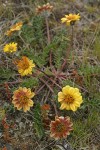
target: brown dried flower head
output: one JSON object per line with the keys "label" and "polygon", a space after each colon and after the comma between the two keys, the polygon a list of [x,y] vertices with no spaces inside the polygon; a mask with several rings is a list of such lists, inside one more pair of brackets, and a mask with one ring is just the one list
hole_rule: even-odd
{"label": "brown dried flower head", "polygon": [[68,117],[59,116],[61,117],[56,116],[55,119],[55,121],[51,121],[50,126],[50,132],[51,132],[50,136],[54,138],[56,139],[54,140],[62,139],[60,138],[65,138],[69,135],[71,130],[73,130],[72,126],[73,126],[72,122],[71,122],[69,117],[67,116]]}
{"label": "brown dried flower head", "polygon": [[43,6],[38,6],[36,9],[36,13],[39,14],[46,11],[51,12],[53,8],[52,4],[51,6],[50,3],[46,3],[48,4],[44,4]]}

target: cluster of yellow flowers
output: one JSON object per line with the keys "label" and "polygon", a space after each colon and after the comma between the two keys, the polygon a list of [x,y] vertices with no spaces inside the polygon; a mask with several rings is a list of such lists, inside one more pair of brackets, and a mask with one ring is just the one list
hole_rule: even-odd
{"label": "cluster of yellow flowers", "polygon": [[[62,92],[58,92],[58,102],[62,103],[61,104],[61,105],[60,109],[63,110],[63,109],[68,110],[76,111],[79,106],[80,108],[81,103],[83,102],[82,98],[81,93],[80,93],[78,88],[74,88],[69,86],[66,86],[62,88]],[[14,97],[16,97],[16,95],[15,93],[19,94],[17,96],[19,96],[18,99],[19,99],[18,104],[20,100],[21,101],[23,102],[23,100],[27,101],[26,100],[28,96],[30,96],[30,94],[31,93],[29,89],[28,90],[25,88],[24,87],[22,91],[22,89],[23,88],[18,88],[20,89],[15,92],[14,93]],[[29,95],[27,94],[23,93],[25,94],[22,94],[24,90],[25,91],[27,92],[25,93],[29,93],[29,94]],[[27,95],[27,97],[26,96]]]}
{"label": "cluster of yellow flowers", "polygon": [[[26,76],[24,75],[32,74],[32,68],[36,66],[35,65],[33,62],[34,61],[29,59],[25,56],[23,56],[21,60],[17,61],[17,65],[16,63],[18,69],[18,73],[19,72],[21,76]],[[5,45],[3,50],[5,51],[3,52],[8,52],[12,53],[17,51],[17,48],[18,44],[13,42],[11,43],[9,43]],[[6,32],[6,35],[9,36],[13,33],[12,32],[18,31],[22,29],[21,28],[23,24],[22,22],[19,22],[17,23],[10,28],[10,30]]]}
{"label": "cluster of yellow flowers", "polygon": [[[80,108],[81,103],[83,102],[81,93],[80,93],[78,88],[74,88],[67,85],[68,86],[63,87],[62,90],[63,91],[58,92],[58,103],[59,101],[61,105],[60,108],[61,110],[66,109],[64,110],[69,110],[76,111],[79,106]],[[57,140],[62,138],[66,138],[70,133],[71,130],[73,130],[73,125],[68,116],[67,117],[59,116],[61,117],[56,116],[55,119],[55,121],[51,121],[50,128],[50,129],[51,134],[49,135]],[[79,14],[75,15],[77,14],[68,14],[70,15],[65,15],[65,17],[61,19],[62,23],[66,23],[66,25],[74,25],[76,21],[80,19],[80,15]]]}
{"label": "cluster of yellow flowers", "polygon": [[[62,92],[59,92],[58,95],[58,102],[62,103],[61,104],[60,110],[64,109],[69,110],[76,111],[79,106],[80,108],[81,103],[83,102],[82,98],[81,93],[80,93],[78,88],[74,88],[69,86],[66,86],[62,88]],[[61,117],[56,116],[54,121],[51,121],[50,126],[50,136],[56,139],[57,140],[61,138],[63,138],[67,137],[70,133],[71,130],[73,130],[73,123],[71,122],[69,117],[67,116],[68,117],[59,116]],[[15,90],[13,94],[13,98],[12,102],[14,105],[18,110],[23,109],[24,112],[26,112],[30,110],[30,107],[32,107],[34,103],[31,99],[32,98],[36,95],[35,94],[33,91],[32,93],[30,88],[27,89],[25,86],[24,88],[20,87],[18,88],[20,89]],[[47,110],[47,108],[49,106],[45,106]]]}
{"label": "cluster of yellow flowers", "polygon": [[[63,87],[62,90],[63,91],[58,92],[58,102],[61,104],[60,109],[63,110],[63,109],[68,110],[76,111],[80,106],[82,102],[83,102],[81,93],[80,93],[78,88],[74,88],[67,85],[68,86]],[[32,89],[24,87],[19,87],[18,89],[14,91],[13,95],[12,99],[13,98],[12,102],[17,109],[18,110],[24,109],[22,110],[25,112],[26,112],[30,110],[30,107],[32,107],[34,103],[32,100],[32,99],[35,95],[35,93],[30,90]],[[56,139],[64,138],[68,136],[66,135],[69,135],[71,130],[72,130],[72,122],[71,122],[69,117],[65,117],[61,116],[60,117],[56,116],[55,119],[55,121],[51,121],[50,126],[51,137],[53,137]],[[30,75],[32,74],[32,70],[35,65],[33,62],[33,60],[31,60],[27,57],[23,55],[21,59],[16,61],[15,63],[21,76]],[[80,19],[80,15],[78,14],[68,14],[70,15],[65,15],[65,17],[61,19],[62,23],[66,23],[66,25],[74,25],[75,22]],[[13,42],[12,43],[6,44],[4,47],[4,52],[8,52],[12,53],[17,51],[17,48],[18,44]],[[20,22],[12,26],[6,33],[7,36],[11,36],[13,32],[18,31],[20,30],[23,24],[24,23]],[[48,3],[42,6],[38,6],[36,10],[37,13],[40,13],[44,11],[51,11],[53,7]],[[47,105],[44,107],[47,108]]]}
{"label": "cluster of yellow flowers", "polygon": [[[12,53],[17,51],[17,43],[11,42],[13,43],[9,43],[4,46],[4,52],[8,52]],[[23,24],[21,23],[23,22],[19,22],[17,23],[10,28],[5,34],[5,35],[10,36],[11,36],[13,32],[18,31],[20,30]]]}

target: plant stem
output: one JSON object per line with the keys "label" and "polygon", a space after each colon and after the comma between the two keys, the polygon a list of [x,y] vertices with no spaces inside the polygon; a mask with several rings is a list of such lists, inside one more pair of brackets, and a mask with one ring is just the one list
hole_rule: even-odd
{"label": "plant stem", "polygon": [[47,37],[48,43],[49,45],[51,40],[50,39],[50,35],[49,26],[48,17],[45,17],[46,24],[47,32]]}
{"label": "plant stem", "polygon": [[45,86],[45,84],[44,84],[35,92],[36,96]]}
{"label": "plant stem", "polygon": [[72,34],[71,41],[71,45],[72,57],[73,63],[74,61],[74,25],[72,25]]}
{"label": "plant stem", "polygon": [[54,93],[53,89],[49,86],[48,82],[43,79],[44,78],[39,78],[39,80],[45,84],[49,89],[52,93]]}
{"label": "plant stem", "polygon": [[57,83],[56,83],[55,79],[53,79],[50,77],[43,71],[38,68],[36,68],[36,69],[44,74],[47,79],[48,79],[54,84],[61,89],[63,88]]}
{"label": "plant stem", "polygon": [[11,100],[11,96],[9,88],[8,83],[4,83],[6,91],[7,96],[9,100]]}
{"label": "plant stem", "polygon": [[72,25],[71,28],[72,32],[71,37],[71,48],[72,52],[73,50],[74,46],[73,48],[74,44],[73,42],[74,38],[74,25]]}
{"label": "plant stem", "polygon": [[[47,35],[48,46],[50,44],[51,40],[50,35],[50,31],[49,26],[48,17],[46,15],[45,19],[46,23]],[[51,69],[52,67],[52,51],[50,49],[50,56],[49,61]]]}
{"label": "plant stem", "polygon": [[[72,31],[71,36],[70,49],[69,47],[68,51],[66,55],[66,58],[65,58],[63,63],[60,69],[59,75],[60,74],[66,65],[68,57],[69,57],[70,53],[70,51],[73,51],[74,47],[74,41],[73,43],[74,37],[74,25],[71,26],[71,33]],[[74,58],[73,59],[74,61]]]}

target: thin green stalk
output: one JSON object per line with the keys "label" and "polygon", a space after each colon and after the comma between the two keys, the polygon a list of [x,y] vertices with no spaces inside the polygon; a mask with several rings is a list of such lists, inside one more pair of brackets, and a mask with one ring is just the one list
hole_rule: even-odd
{"label": "thin green stalk", "polygon": [[[50,32],[49,26],[48,17],[46,16],[45,18],[47,31],[47,37],[48,45],[51,43]],[[50,66],[52,69],[52,51],[50,49],[50,55],[49,60]]]}
{"label": "thin green stalk", "polygon": [[71,49],[73,52],[74,46],[74,25],[72,25],[71,28],[72,31],[70,32],[72,32],[71,37]]}
{"label": "thin green stalk", "polygon": [[48,44],[50,44],[51,38],[50,40],[50,35],[49,26],[48,17],[46,16],[45,18],[47,31],[47,36]]}

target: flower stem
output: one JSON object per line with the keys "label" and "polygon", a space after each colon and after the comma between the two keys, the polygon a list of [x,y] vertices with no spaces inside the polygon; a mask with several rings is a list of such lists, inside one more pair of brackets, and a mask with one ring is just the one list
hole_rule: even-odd
{"label": "flower stem", "polygon": [[[45,19],[46,23],[47,34],[47,38],[48,44],[49,45],[51,41],[50,34],[49,26],[48,17],[46,15]],[[50,49],[50,56],[49,61],[51,69],[52,67],[52,51]]]}
{"label": "flower stem", "polygon": [[45,18],[47,31],[47,36],[48,44],[50,44],[51,38],[50,40],[50,35],[49,26],[48,17],[46,16]]}
{"label": "flower stem", "polygon": [[71,28],[72,31],[70,32],[72,32],[71,37],[71,49],[73,52],[74,44],[74,40],[73,42],[74,38],[74,25],[72,25]]}

